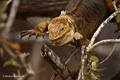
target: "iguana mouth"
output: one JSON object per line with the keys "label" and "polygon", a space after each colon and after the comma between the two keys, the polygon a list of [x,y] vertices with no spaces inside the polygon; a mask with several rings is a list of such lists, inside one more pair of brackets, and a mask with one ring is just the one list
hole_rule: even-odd
{"label": "iguana mouth", "polygon": [[60,37],[56,39],[51,40],[54,45],[55,43],[55,45],[60,43],[66,39],[70,34],[71,31],[68,31],[66,32]]}

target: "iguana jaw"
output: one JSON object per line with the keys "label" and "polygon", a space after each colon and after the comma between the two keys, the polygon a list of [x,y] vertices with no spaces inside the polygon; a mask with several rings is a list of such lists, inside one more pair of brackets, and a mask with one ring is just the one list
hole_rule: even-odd
{"label": "iguana jaw", "polygon": [[73,41],[74,39],[73,40],[74,36],[74,31],[72,30],[70,34],[66,39],[59,43],[59,45],[63,45]]}
{"label": "iguana jaw", "polygon": [[59,46],[67,44],[72,41],[73,41],[74,35],[74,31],[72,30],[69,32],[68,32],[58,39],[56,40],[51,40],[53,44],[54,45],[58,45]]}

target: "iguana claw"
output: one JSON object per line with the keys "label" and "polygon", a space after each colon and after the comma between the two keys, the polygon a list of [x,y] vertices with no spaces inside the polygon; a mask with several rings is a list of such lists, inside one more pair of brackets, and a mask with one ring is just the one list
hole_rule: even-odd
{"label": "iguana claw", "polygon": [[22,30],[20,39],[22,39],[24,36],[29,35],[28,39],[33,35],[35,35],[37,40],[38,35],[39,36],[44,36],[44,33],[39,32],[41,31],[31,30],[25,30],[27,31],[23,31]]}

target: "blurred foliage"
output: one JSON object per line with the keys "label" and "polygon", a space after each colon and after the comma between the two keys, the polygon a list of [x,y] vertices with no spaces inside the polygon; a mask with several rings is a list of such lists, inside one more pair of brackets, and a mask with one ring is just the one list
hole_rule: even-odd
{"label": "blurred foliage", "polygon": [[85,80],[100,80],[101,75],[99,73],[105,69],[99,69],[97,68],[98,66],[99,59],[95,56],[91,56],[85,69]]}
{"label": "blurred foliage", "polygon": [[[115,18],[115,20],[117,24],[117,28],[115,32],[116,32],[120,31],[120,13],[118,13]],[[120,5],[118,5],[118,10],[120,7]]]}
{"label": "blurred foliage", "polygon": [[[117,23],[120,23],[120,13],[116,15],[118,16],[115,17]],[[120,8],[120,5],[117,6]]]}
{"label": "blurred foliage", "polygon": [[4,55],[4,50],[1,46],[0,48],[0,57],[2,58]]}
{"label": "blurred foliage", "polygon": [[69,76],[67,80],[74,80],[70,77]]}
{"label": "blurred foliage", "polygon": [[5,11],[6,9],[6,7],[7,1],[1,1],[0,4],[0,13]]}
{"label": "blurred foliage", "polygon": [[[0,34],[0,45],[1,43],[0,50],[0,56],[3,57],[4,57],[4,49],[11,57],[11,59],[7,60],[4,64],[3,66],[5,67],[9,66],[13,66],[11,67],[19,74],[21,69],[25,68],[23,62],[23,60],[25,64],[25,61],[27,55],[28,57],[28,53],[22,53],[18,51],[21,51],[20,50],[21,48],[20,44],[18,42],[14,42],[5,38],[5,37]],[[7,2],[8,4],[8,0],[2,0],[4,1],[0,1],[0,31],[4,31],[2,30],[4,29],[6,24],[7,16],[6,10],[8,5]],[[16,52],[16,53],[13,51],[17,50],[19,50],[17,51]],[[13,55],[16,57],[11,56]],[[18,52],[20,53],[18,55]]]}
{"label": "blurred foliage", "polygon": [[119,23],[120,23],[120,14],[117,14],[116,18],[116,22]]}
{"label": "blurred foliage", "polygon": [[[118,16],[115,17],[117,23],[120,23],[120,13],[116,15]],[[120,8],[120,5],[117,6]]]}
{"label": "blurred foliage", "polygon": [[0,4],[0,32],[5,26],[5,21],[7,18],[7,13],[6,15],[5,11],[7,7],[6,3],[7,5],[7,1],[1,1]]}
{"label": "blurred foliage", "polygon": [[14,42],[6,39],[4,37],[3,40],[4,44],[5,44],[11,48],[11,49],[16,50],[20,50],[21,48],[19,43],[18,42]]}
{"label": "blurred foliage", "polygon": [[19,71],[18,74],[20,73],[21,69],[24,69],[29,68],[25,66],[28,65],[25,61],[27,56],[29,56],[29,53],[22,53],[18,51],[15,51],[17,58],[18,59],[14,59],[12,58],[4,63],[4,67],[10,66],[14,67],[13,68],[16,72]]}
{"label": "blurred foliage", "polygon": [[21,67],[21,66],[16,60],[12,59],[9,60],[4,63],[4,67],[8,66],[12,66],[18,69],[22,68]]}
{"label": "blurred foliage", "polygon": [[21,60],[22,62],[24,60],[25,62],[25,58],[31,54],[29,53],[24,53],[26,52],[22,53],[19,51],[15,51]]}

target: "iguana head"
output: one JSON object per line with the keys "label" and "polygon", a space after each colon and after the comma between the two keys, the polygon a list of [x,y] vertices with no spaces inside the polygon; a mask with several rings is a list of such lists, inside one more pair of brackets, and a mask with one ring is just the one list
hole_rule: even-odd
{"label": "iguana head", "polygon": [[49,38],[52,42],[54,45],[63,45],[75,40],[79,40],[83,38],[82,33],[81,35],[78,31],[77,33],[77,27],[74,22],[74,20],[73,20],[68,16],[67,16],[65,11],[61,11],[61,12],[60,16],[53,19],[50,23],[48,27],[49,34]]}
{"label": "iguana head", "polygon": [[73,39],[74,34],[74,30],[71,28],[69,23],[66,17],[64,16],[61,16],[54,18],[51,22],[48,27],[49,34],[49,38],[52,42],[54,45],[63,45],[68,43],[72,41]]}

